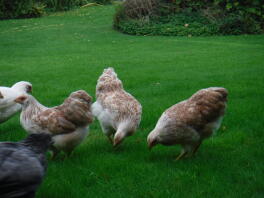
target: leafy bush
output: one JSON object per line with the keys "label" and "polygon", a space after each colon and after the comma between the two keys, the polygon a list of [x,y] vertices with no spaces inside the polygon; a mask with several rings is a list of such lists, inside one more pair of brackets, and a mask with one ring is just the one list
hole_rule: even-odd
{"label": "leafy bush", "polygon": [[124,7],[123,11],[126,13],[124,14],[130,18],[141,18],[146,16],[153,15],[154,12],[158,2],[155,0],[143,0],[145,1],[139,0],[132,0],[128,1],[125,1],[124,3]]}
{"label": "leafy bush", "polygon": [[79,7],[88,3],[88,0],[38,0],[41,2],[46,5],[46,9],[49,11],[63,11],[68,10]]}
{"label": "leafy bush", "polygon": [[241,15],[237,14],[230,14],[228,15],[218,22],[219,28],[219,32],[220,32],[225,35],[231,34],[235,35],[244,34],[252,34],[263,33],[263,29],[261,29],[261,24],[253,18],[246,18]]}
{"label": "leafy bush", "polygon": [[241,34],[250,34],[263,33],[264,29],[264,6],[260,0],[255,0],[251,1],[247,0],[243,1],[233,0],[199,0],[195,1],[191,0],[126,0],[116,11],[114,18],[114,28],[115,28],[125,33],[140,35],[179,35],[184,36],[191,35],[195,36],[206,35],[217,35],[221,34],[225,35],[230,34],[236,35]]}
{"label": "leafy bush", "polygon": [[18,18],[37,17],[41,16],[44,12],[44,7],[41,3],[37,3],[33,0],[0,0],[0,19]]}
{"label": "leafy bush", "polygon": [[48,11],[62,11],[69,10],[75,8],[79,8],[81,6],[88,4],[90,2],[94,2],[102,4],[107,4],[111,2],[111,0],[38,0],[40,1],[44,4],[46,5]]}
{"label": "leafy bush", "polygon": [[111,4],[112,0],[91,0],[91,2],[94,2],[100,4]]}
{"label": "leafy bush", "polygon": [[216,34],[219,32],[217,25],[213,24],[210,24],[206,18],[202,17],[197,14],[191,14],[187,15],[186,13],[182,14],[164,16],[147,19],[138,20],[132,19],[126,20],[122,20],[115,28],[123,32],[128,34],[143,35],[155,35],[178,36],[206,36]]}
{"label": "leafy bush", "polygon": [[73,8],[79,7],[83,5],[88,4],[90,1],[102,4],[110,3],[112,1],[110,0],[0,0],[0,19],[21,18],[38,17],[42,16],[45,12],[46,11],[58,11],[69,10]]}

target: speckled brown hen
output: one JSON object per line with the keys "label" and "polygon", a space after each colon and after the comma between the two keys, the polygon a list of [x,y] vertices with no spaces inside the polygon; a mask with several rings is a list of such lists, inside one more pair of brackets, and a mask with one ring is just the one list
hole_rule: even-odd
{"label": "speckled brown hen", "polygon": [[[103,131],[110,141],[115,146],[119,144],[123,141],[125,137],[132,135],[136,130],[140,123],[141,117],[142,108],[140,104],[133,96],[126,92],[123,88],[122,82],[118,78],[113,68],[109,68],[104,70],[103,74],[99,78],[97,83],[96,92],[97,101],[92,105],[92,111],[99,121],[101,125]],[[114,135],[114,140],[112,139]]]}
{"label": "speckled brown hen", "polygon": [[20,120],[22,125],[27,132],[31,133],[35,133],[36,131],[40,133],[49,133],[53,135],[53,141],[54,143],[52,147],[53,157],[61,150],[65,152],[69,155],[77,145],[79,145],[86,136],[88,132],[88,126],[93,120],[92,114],[90,109],[92,102],[92,97],[88,95],[85,91],[81,90],[74,92],[65,100],[63,104],[56,107],[50,108],[44,106],[39,103],[33,96],[29,95],[23,95],[17,98],[15,102],[22,104],[22,111],[20,116]]}
{"label": "speckled brown hen", "polygon": [[217,87],[213,87],[209,88],[200,90],[190,97],[189,99],[176,104],[171,107],[164,112],[158,121],[153,131],[149,134],[147,139],[148,145],[150,149],[157,144],[170,145],[180,144],[183,148],[181,154],[177,157],[177,161],[178,160],[187,155],[191,155],[195,153],[204,139],[209,137],[220,127],[221,123],[223,117],[225,112],[228,92],[225,88]]}

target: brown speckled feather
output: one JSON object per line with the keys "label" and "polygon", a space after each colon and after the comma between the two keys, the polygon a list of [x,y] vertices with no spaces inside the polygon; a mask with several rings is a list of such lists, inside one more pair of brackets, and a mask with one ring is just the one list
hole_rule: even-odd
{"label": "brown speckled feather", "polygon": [[97,96],[97,100],[100,101],[100,102],[104,109],[107,109],[112,112],[117,114],[114,118],[114,122],[119,122],[128,119],[132,122],[134,122],[135,129],[137,127],[140,121],[141,117],[141,106],[137,100],[131,95],[124,90],[123,87],[122,82],[118,79],[116,74],[111,67],[110,69],[106,70],[105,71],[98,81],[96,94]]}
{"label": "brown speckled feather", "polygon": [[90,109],[92,101],[92,97],[88,95],[85,91],[80,90],[72,93],[64,102],[63,104],[56,107],[50,108],[45,107],[39,103],[37,101],[34,97],[29,95],[20,97],[23,100],[28,100],[28,105],[24,104],[21,116],[21,120],[24,127],[29,130],[40,130],[44,132],[49,132],[53,134],[69,133],[75,131],[79,127],[85,127],[93,121],[93,117]]}
{"label": "brown speckled feather", "polygon": [[62,105],[52,108],[50,108],[41,112],[36,116],[35,121],[39,126],[43,128],[47,128],[50,132],[54,134],[67,133],[71,132],[77,129],[77,127],[84,126],[91,123],[93,119],[90,109],[91,102],[92,98],[84,91],[80,90],[72,93],[64,102]]}
{"label": "brown speckled feather", "polygon": [[136,130],[139,125],[141,118],[142,108],[139,102],[130,94],[124,90],[121,80],[119,80],[113,68],[109,68],[104,70],[103,74],[99,78],[97,82],[96,90],[96,94],[97,100],[93,105],[93,112],[100,122],[104,133],[108,136],[111,142],[111,136],[114,135],[114,139],[113,144],[116,145],[120,144],[124,138],[133,134]]}
{"label": "brown speckled feather", "polygon": [[75,130],[77,126],[75,125],[71,122],[67,120],[63,111],[60,111],[55,108],[53,109],[48,109],[38,114],[35,119],[36,124],[38,124],[41,128],[45,129],[46,128],[53,134],[67,133],[71,132]]}
{"label": "brown speckled feather", "polygon": [[92,102],[92,97],[87,94],[86,92],[82,91],[78,91],[73,93],[65,100],[63,104],[55,108],[61,111],[64,115],[65,118],[70,121],[76,125],[80,126],[85,125],[92,123],[93,119],[90,107]]}
{"label": "brown speckled feather", "polygon": [[170,117],[175,119],[180,122],[192,127],[197,131],[202,133],[202,129],[204,129],[206,124],[210,122],[216,121],[219,117],[224,115],[227,99],[227,90],[223,88],[209,88],[200,90],[193,95],[187,100],[177,104],[168,109],[165,113]]}
{"label": "brown speckled feather", "polygon": [[183,152],[179,155],[178,159],[182,158],[186,153],[190,154],[196,152],[203,139],[210,137],[214,131],[218,129],[220,125],[225,112],[226,105],[228,92],[225,88],[217,87],[213,87],[205,89],[199,90],[188,99],[178,103],[174,105],[165,111],[160,118],[154,129],[148,136],[148,143],[150,148],[159,143],[165,145],[181,144],[183,147]]}
{"label": "brown speckled feather", "polygon": [[16,98],[15,102],[22,104],[22,110],[20,118],[21,123],[23,127],[27,132],[32,133],[48,133],[52,134],[53,143],[52,150],[52,156],[55,157],[60,151],[64,151],[69,155],[73,150],[77,146],[82,142],[87,135],[89,130],[89,124],[93,121],[93,117],[91,111],[92,97],[88,95],[85,91],[81,90],[72,93],[69,97],[65,99],[64,103],[58,106],[50,108],[44,106],[37,101],[33,96],[29,95],[23,95],[17,98]]}

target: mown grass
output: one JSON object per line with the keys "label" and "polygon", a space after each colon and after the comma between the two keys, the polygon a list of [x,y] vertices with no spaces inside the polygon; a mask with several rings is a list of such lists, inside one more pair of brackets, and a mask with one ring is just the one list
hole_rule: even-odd
{"label": "mown grass", "polygon": [[[104,68],[110,66],[115,68],[127,91],[133,94],[143,104],[143,118],[138,133],[128,139],[117,149],[113,149],[101,132],[98,120],[91,125],[90,134],[82,145],[78,147],[70,158],[49,161],[49,167],[44,181],[36,197],[41,198],[127,197],[215,197],[264,197],[264,147],[263,128],[264,118],[263,114],[264,78],[264,35],[189,38],[185,37],[139,37],[125,35],[112,30],[113,6],[100,6],[63,13],[58,13],[38,19],[0,21],[0,84],[9,86],[20,80],[30,81],[33,85],[33,94],[42,103],[48,106],[59,105],[73,90],[84,89],[94,97],[97,78]],[[221,128],[214,137],[205,141],[195,157],[177,162],[173,161],[181,149],[177,146],[171,147],[157,146],[149,153],[146,144],[146,137],[163,111],[175,103],[187,98],[199,89],[212,86],[223,86],[229,90],[228,109]],[[19,124],[19,115],[0,126],[0,141],[17,141],[25,137],[26,133]]]}

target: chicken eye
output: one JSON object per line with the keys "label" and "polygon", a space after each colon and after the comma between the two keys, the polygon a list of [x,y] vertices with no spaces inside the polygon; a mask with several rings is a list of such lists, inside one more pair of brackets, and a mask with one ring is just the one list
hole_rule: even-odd
{"label": "chicken eye", "polygon": [[27,93],[31,93],[32,91],[32,86],[28,85],[26,89],[28,89],[26,91]]}

